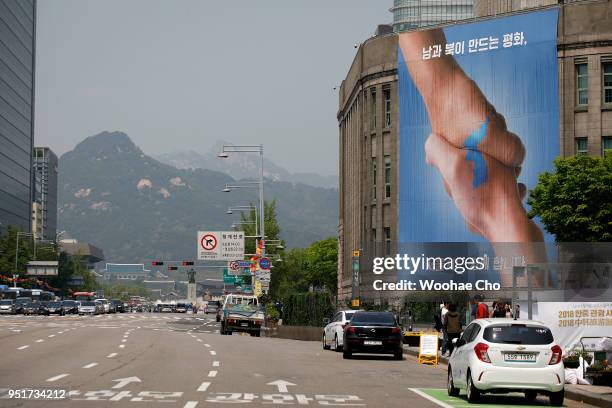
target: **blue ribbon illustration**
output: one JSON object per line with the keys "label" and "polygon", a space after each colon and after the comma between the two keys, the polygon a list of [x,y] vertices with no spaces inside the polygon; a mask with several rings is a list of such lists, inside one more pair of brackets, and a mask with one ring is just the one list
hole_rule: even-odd
{"label": "blue ribbon illustration", "polygon": [[463,147],[468,150],[466,160],[474,162],[473,179],[473,188],[475,189],[487,181],[487,165],[483,155],[478,149],[478,145],[483,141],[486,135],[489,122],[489,118],[487,117],[480,127],[474,130],[466,139]]}

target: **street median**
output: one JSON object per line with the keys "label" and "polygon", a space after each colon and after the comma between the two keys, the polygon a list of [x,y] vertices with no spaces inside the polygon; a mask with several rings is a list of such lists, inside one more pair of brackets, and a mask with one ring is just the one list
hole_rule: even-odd
{"label": "street median", "polygon": [[269,337],[287,339],[306,341],[320,341],[322,334],[322,328],[310,326],[291,326],[280,325],[276,326],[266,327],[262,329],[262,336]]}

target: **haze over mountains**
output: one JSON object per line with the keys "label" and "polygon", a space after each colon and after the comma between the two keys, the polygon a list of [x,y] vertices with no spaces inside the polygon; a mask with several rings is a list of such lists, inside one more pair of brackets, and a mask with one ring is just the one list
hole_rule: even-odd
{"label": "haze over mountains", "polygon": [[[180,169],[194,169],[199,168],[223,172],[236,179],[248,178],[258,176],[260,169],[260,157],[256,154],[234,154],[223,160],[219,160],[217,156],[227,142],[219,141],[205,154],[194,151],[175,152],[152,156],[162,162]],[[315,187],[338,188],[338,176],[324,176],[314,173],[291,173],[286,169],[277,165],[264,157],[264,176],[274,181],[283,181],[308,184]]]}
{"label": "haze over mountains", "polygon": [[[229,206],[257,203],[258,198],[256,189],[237,189],[230,193],[221,192],[225,184],[235,181],[233,177],[220,171],[198,168],[177,168],[159,161],[143,153],[126,134],[119,132],[105,132],[87,138],[70,151],[61,156],[59,166],[59,229],[68,231],[73,238],[102,247],[108,262],[141,262],[148,259],[193,259],[196,251],[196,230],[228,230],[233,221],[239,219],[239,214],[229,215],[224,214]],[[298,182],[278,181],[291,176],[286,170],[270,165],[270,176],[265,185],[266,200],[277,199],[277,213],[282,236],[288,247],[305,246],[316,240],[337,235],[338,211],[338,189],[316,187]],[[231,166],[233,173],[255,176],[257,168],[249,170],[250,162],[237,159]],[[210,153],[208,161],[225,162]]]}

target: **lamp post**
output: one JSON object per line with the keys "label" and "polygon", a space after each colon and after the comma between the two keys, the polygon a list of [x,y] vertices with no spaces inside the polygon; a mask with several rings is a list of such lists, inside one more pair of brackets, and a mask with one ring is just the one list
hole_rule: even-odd
{"label": "lamp post", "polygon": [[[259,206],[260,214],[260,229],[262,252],[262,256],[265,256],[265,216],[264,193],[264,158],[263,153],[264,151],[263,144],[258,145],[224,145],[222,151],[218,156],[220,158],[228,158],[230,153],[259,153],[260,157],[259,194],[260,208]],[[225,189],[229,189],[227,185]]]}
{"label": "lamp post", "polygon": [[255,210],[255,237],[258,237],[259,235],[258,221],[257,208],[256,206],[233,206],[228,208],[226,214],[230,215],[233,214],[233,211],[238,211]]}

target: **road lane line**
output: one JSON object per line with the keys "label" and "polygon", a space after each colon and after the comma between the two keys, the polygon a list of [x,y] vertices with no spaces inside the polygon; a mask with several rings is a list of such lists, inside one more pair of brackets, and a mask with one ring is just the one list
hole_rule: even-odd
{"label": "road lane line", "polygon": [[119,345],[119,348],[125,348],[125,345],[121,344],[123,345]]}
{"label": "road lane line", "polygon": [[209,370],[208,377],[216,377],[217,373],[218,372],[214,370],[211,370],[210,372]]}
{"label": "road lane line", "polygon": [[197,339],[198,342],[202,342],[202,339]]}
{"label": "road lane line", "polygon": [[212,355],[216,355],[216,351],[211,350],[210,353]]}
{"label": "road lane line", "polygon": [[126,339],[122,339],[122,341],[124,344],[127,340]]}
{"label": "road lane line", "polygon": [[47,379],[46,381],[49,382],[53,382],[66,377],[70,375],[68,374],[61,374]]}
{"label": "road lane line", "polygon": [[436,399],[434,397],[430,396],[418,389],[414,388],[408,388],[409,390],[426,399],[444,408],[453,408],[452,406]]}
{"label": "road lane line", "polygon": [[108,355],[107,354],[107,358],[112,358],[118,355],[118,353],[112,353]]}
{"label": "road lane line", "polygon": [[210,344],[204,344],[204,346],[208,348],[211,347]]}
{"label": "road lane line", "polygon": [[98,363],[94,363],[96,362],[92,363],[91,363],[84,366],[82,368],[86,369],[94,367],[98,365]]}
{"label": "road lane line", "polygon": [[47,337],[51,338],[56,337],[54,336],[56,335],[52,334]]}
{"label": "road lane line", "polygon": [[209,382],[204,382],[198,387],[197,391],[200,392],[206,392],[211,383]]}
{"label": "road lane line", "polygon": [[28,348],[29,346],[30,345],[25,345],[17,348],[18,350],[22,350]]}
{"label": "road lane line", "polygon": [[220,362],[218,361],[214,361],[212,364],[213,367],[218,367],[220,366]]}
{"label": "road lane line", "polygon": [[43,339],[39,339],[35,341],[38,343],[44,342],[44,340]]}
{"label": "road lane line", "polygon": [[197,406],[198,402],[199,401],[188,401],[184,406],[183,408],[195,408]]}

